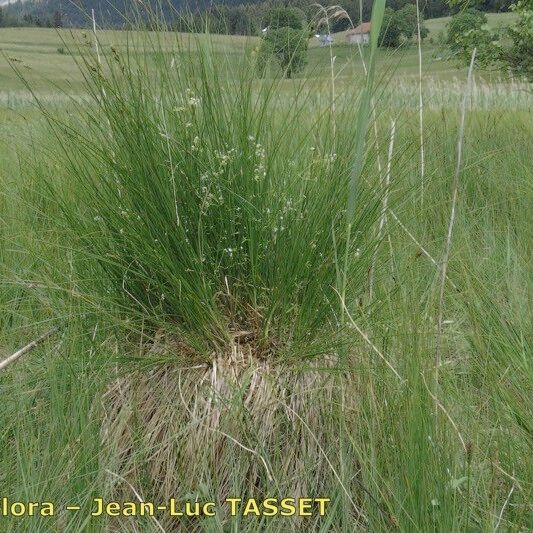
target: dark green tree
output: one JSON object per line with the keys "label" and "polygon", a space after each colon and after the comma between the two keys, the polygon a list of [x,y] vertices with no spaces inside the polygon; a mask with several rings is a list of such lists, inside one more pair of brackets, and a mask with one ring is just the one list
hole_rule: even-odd
{"label": "dark green tree", "polygon": [[411,39],[417,32],[417,10],[415,4],[407,4],[395,13],[396,20],[401,32],[407,39]]}
{"label": "dark green tree", "polygon": [[379,37],[379,46],[384,47],[395,47],[399,46],[402,31],[397,19],[396,12],[390,8],[386,8],[384,14],[383,21]]}
{"label": "dark green tree", "polygon": [[525,76],[529,81],[533,81],[533,0],[519,0],[516,4],[512,6],[513,11],[518,14],[518,20],[506,30],[511,42],[511,46],[502,46],[501,57],[501,61],[512,70],[514,74],[521,76]]}
{"label": "dark green tree", "polygon": [[[448,26],[448,43],[453,52],[465,63],[469,61],[474,47],[476,48],[477,64],[483,66],[491,66],[509,69],[516,75],[526,77],[529,81],[533,81],[533,0],[519,0],[514,4],[509,5],[508,0],[479,1],[478,6],[483,9],[500,7],[504,8],[508,7],[518,15],[517,20],[500,35],[494,34],[483,27],[487,20],[485,15],[479,11],[471,10],[464,11],[454,16]],[[452,5],[465,8],[467,0],[450,0]]]}
{"label": "dark green tree", "polygon": [[462,47],[462,40],[464,35],[468,32],[474,30],[481,30],[483,26],[487,21],[485,14],[475,9],[471,9],[454,15],[448,24],[447,28],[448,34],[447,40],[453,52],[458,52]]}
{"label": "dark green tree", "polygon": [[295,30],[304,30],[305,15],[300,9],[287,7],[276,7],[269,11],[268,18],[268,26],[270,30],[272,30],[289,27]]}
{"label": "dark green tree", "polygon": [[280,66],[285,77],[290,78],[296,73],[302,70],[306,63],[307,57],[308,39],[307,32],[289,27],[283,27],[275,29],[269,29],[262,41],[258,54],[258,68],[260,73],[264,72],[264,68],[270,59],[274,59]]}
{"label": "dark green tree", "polygon": [[498,42],[498,35],[491,32],[483,27],[487,20],[485,14],[476,10],[469,10],[454,15],[448,25],[448,43],[454,55],[463,64],[469,64],[474,49],[476,49],[476,65],[483,68],[487,67],[495,62],[500,54],[500,45]]}

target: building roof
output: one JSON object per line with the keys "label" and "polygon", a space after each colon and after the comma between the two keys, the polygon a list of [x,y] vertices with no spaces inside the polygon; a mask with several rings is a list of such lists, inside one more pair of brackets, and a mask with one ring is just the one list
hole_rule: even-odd
{"label": "building roof", "polygon": [[370,33],[371,28],[371,24],[370,22],[366,22],[361,24],[355,28],[348,30],[347,34],[349,35],[356,34],[363,34]]}

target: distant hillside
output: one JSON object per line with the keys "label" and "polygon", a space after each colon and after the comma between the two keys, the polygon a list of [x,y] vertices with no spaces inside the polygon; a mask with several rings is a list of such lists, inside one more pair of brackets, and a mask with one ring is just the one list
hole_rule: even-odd
{"label": "distant hillside", "polygon": [[[259,34],[266,14],[273,5],[285,4],[301,10],[308,20],[314,19],[317,12],[316,0],[193,0],[115,0],[18,0],[2,8],[4,15],[4,25],[85,27],[89,25],[91,10],[94,10],[97,24],[102,27],[112,27],[119,28],[149,20],[149,11],[164,18],[166,22],[183,31],[205,28],[205,18],[209,21],[210,31],[216,33],[245,34]],[[369,21],[373,0],[321,0],[322,5],[342,5],[354,23],[358,23],[361,17]],[[430,19],[450,15],[453,11],[447,0],[421,0],[420,4],[425,18]],[[482,11],[493,12],[506,11],[513,0],[478,0],[476,4]],[[332,22],[332,31],[341,31],[349,27],[349,21],[346,18]],[[395,10],[407,4],[416,2],[414,0],[387,0],[387,5]],[[6,17],[10,18],[10,24],[5,23]]]}
{"label": "distant hillside", "polygon": [[[61,19],[61,25],[68,27],[83,27],[89,25],[91,11],[94,10],[97,24],[104,27],[122,27],[134,23],[140,19],[148,19],[149,11],[158,16],[164,15],[165,20],[170,21],[179,18],[180,14],[205,12],[213,6],[213,0],[162,0],[149,0],[143,3],[130,0],[19,0],[5,5],[3,9],[8,14],[25,20],[33,25],[53,25],[54,17]],[[216,4],[222,9],[242,4],[252,5],[260,3],[264,0],[217,0]]]}

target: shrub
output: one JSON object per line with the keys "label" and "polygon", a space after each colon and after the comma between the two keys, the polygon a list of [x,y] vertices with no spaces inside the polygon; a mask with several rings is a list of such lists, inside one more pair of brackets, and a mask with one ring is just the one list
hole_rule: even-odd
{"label": "shrub", "polygon": [[303,30],[304,28],[305,14],[298,8],[278,7],[270,10],[268,14],[268,28],[272,30],[289,27],[295,30]]}
{"label": "shrub", "polygon": [[417,7],[413,4],[407,4],[395,13],[401,32],[405,37],[407,39],[411,39],[417,31]]}
{"label": "shrub", "polygon": [[471,10],[465,11],[453,16],[448,24],[448,30],[447,41],[453,51],[457,51],[461,49],[461,38],[466,33],[473,30],[481,30],[482,27],[487,21],[486,15],[479,11],[472,9]]}
{"label": "shrub", "polygon": [[400,45],[401,28],[395,12],[390,8],[386,8],[384,15],[383,22],[379,38],[379,44],[383,47],[396,47]]}
{"label": "shrub", "polygon": [[[391,7],[386,9],[379,40],[380,46],[387,47],[395,47],[399,46],[402,37],[410,41],[417,32],[418,19],[416,6],[412,4],[407,4],[395,12]],[[420,12],[420,36],[422,40],[426,38],[429,32],[423,24],[423,16]]]}
{"label": "shrub", "polygon": [[514,73],[520,76],[524,76],[531,81],[533,80],[533,2],[525,0],[520,0],[512,8],[518,15],[517,22],[507,29],[507,33],[511,41],[511,46],[503,48],[501,55],[504,64],[509,66]]}
{"label": "shrub", "polygon": [[475,10],[469,10],[454,16],[448,25],[448,43],[452,51],[462,64],[468,64],[472,56],[474,48],[476,48],[476,64],[480,67],[486,67],[495,62],[500,54],[499,47],[498,36],[483,28],[487,20],[486,16],[482,13]]}
{"label": "shrub", "polygon": [[261,68],[270,57],[275,59],[280,66],[284,75],[288,78],[291,78],[293,74],[303,70],[306,63],[307,58],[308,38],[306,32],[288,27],[274,29],[270,29],[263,39],[259,54]]}

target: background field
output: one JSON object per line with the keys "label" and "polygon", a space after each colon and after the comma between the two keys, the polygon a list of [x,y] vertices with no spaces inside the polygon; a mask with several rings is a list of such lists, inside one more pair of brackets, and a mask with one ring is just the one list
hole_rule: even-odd
{"label": "background field", "polygon": [[[91,32],[79,30],[66,31],[43,28],[1,28],[0,33],[0,48],[7,57],[22,61],[28,79],[37,90],[43,90],[54,85],[77,92],[81,89],[82,79],[68,50],[74,43],[92,43]],[[464,69],[459,69],[456,63],[447,59],[447,53],[437,45],[439,34],[445,30],[449,17],[425,21],[430,33],[423,47],[424,77],[451,80],[464,77]],[[381,51],[379,64],[382,72],[389,74],[392,70],[403,79],[418,76],[418,50],[412,45],[393,52]],[[340,79],[347,81],[364,75],[357,48],[345,45],[345,33],[334,34],[335,42],[333,50]],[[242,54],[243,49],[252,49],[259,43],[259,39],[236,36],[215,35],[210,37],[216,51],[227,56],[235,55],[236,61]],[[328,76],[330,61],[329,47],[319,47],[315,39],[311,39],[308,67],[301,76]],[[8,63],[4,60],[0,66],[0,86],[3,91],[17,91],[23,88],[19,80],[14,77]],[[99,38],[105,51],[109,52],[109,46],[123,48],[127,40],[125,32],[109,31],[99,31]],[[500,28],[513,21],[514,13],[487,14],[489,28]],[[189,41],[187,34],[168,33],[160,36],[161,43],[169,49],[178,39],[181,43]],[[484,72],[485,78],[499,77],[498,73]]]}
{"label": "background field", "polygon": [[[332,403],[319,461],[300,472],[303,485],[333,498],[329,518],[302,523],[263,519],[199,521],[190,525],[199,531],[353,531],[358,527],[378,531],[530,531],[533,527],[531,434],[533,382],[531,281],[532,201],[531,141],[533,134],[531,85],[486,72],[475,73],[472,98],[467,107],[464,149],[445,297],[438,399],[432,386],[441,263],[449,224],[462,102],[466,86],[466,71],[442,57],[437,45],[428,43],[423,46],[424,175],[421,166],[416,47],[379,52],[375,104],[367,140],[363,190],[381,200],[391,141],[391,118],[397,125],[390,164],[390,208],[377,252],[371,302],[366,269],[358,296],[348,307],[360,329],[349,330],[350,367],[338,401]],[[72,35],[85,52],[69,55],[57,32],[45,29],[1,29],[0,46],[6,57],[0,59],[0,360],[57,324],[61,331],[36,350],[0,374],[0,494],[19,500],[53,500],[63,505],[76,504],[87,510],[93,497],[115,492],[118,480],[106,470],[102,450],[106,390],[122,369],[135,365],[144,343],[155,346],[154,335],[141,331],[136,315],[118,318],[106,299],[76,269],[81,244],[71,242],[56,195],[72,199],[71,218],[86,216],[86,185],[65,167],[83,148],[60,151],[46,120],[12,66],[18,68],[54,119],[82,131],[81,116],[91,125],[91,109],[78,98],[88,91],[75,60],[91,55],[92,37],[76,30]],[[277,82],[265,127],[273,137],[264,148],[279,176],[293,176],[296,183],[336,160],[351,154],[356,113],[364,75],[357,49],[340,44],[334,48],[337,147],[331,134],[331,66],[329,49],[312,46],[306,71],[296,79]],[[203,48],[229,79],[216,86],[215,101],[224,99],[258,41],[240,37],[152,34],[166,54],[175,55],[178,65],[189,63],[173,50],[177,38],[194,60]],[[84,513],[24,521],[0,517],[0,531],[161,531],[152,520],[110,521],[90,520]],[[235,444],[231,486],[237,495],[253,494],[248,470],[252,464],[267,483],[252,434],[243,446]],[[216,498],[216,481],[206,467],[211,457],[200,454],[194,480],[176,472],[175,487],[192,498]],[[111,57],[111,48],[144,56],[146,48],[128,48],[124,32],[99,32],[103,53]],[[203,134],[210,143],[218,127],[229,139],[254,137],[241,124],[222,119]],[[147,499],[157,494],[150,472],[135,478],[135,489]],[[148,463],[157,446],[144,443],[140,429],[133,461]],[[90,158],[79,166],[89,177],[102,171]],[[278,470],[273,477],[289,487],[294,473]],[[445,26],[445,19],[426,22],[432,37]],[[178,117],[173,131],[176,136],[192,126]],[[497,26],[510,16],[489,14],[489,24]],[[159,402],[170,421],[176,405]],[[291,455],[283,434],[278,443],[282,455]],[[275,137],[288,118],[298,117],[286,125],[289,136]],[[168,164],[166,151],[155,157],[160,168]],[[365,517],[355,519],[352,497]],[[281,486],[271,483],[268,490],[277,497]],[[138,131],[151,124],[148,111]],[[132,498],[131,487],[119,484],[123,493]],[[142,163],[142,142],[133,156]],[[258,90],[262,82],[253,80],[250,91]],[[378,216],[370,234],[378,235]],[[316,476],[319,465],[328,475]],[[289,194],[280,186],[280,199]],[[280,271],[290,262],[280,260]]]}

